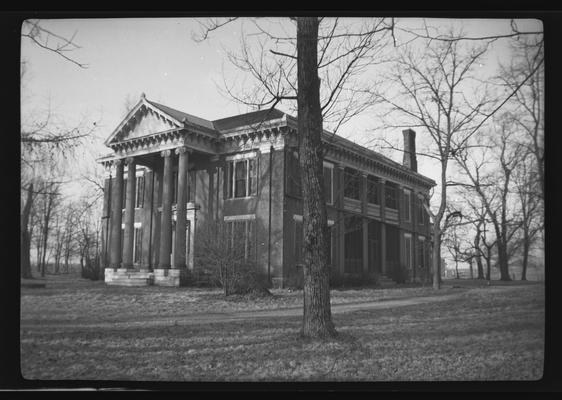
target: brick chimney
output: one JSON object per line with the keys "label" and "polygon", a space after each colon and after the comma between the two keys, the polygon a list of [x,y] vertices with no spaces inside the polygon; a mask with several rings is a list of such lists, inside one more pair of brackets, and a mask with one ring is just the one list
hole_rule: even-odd
{"label": "brick chimney", "polygon": [[407,129],[402,131],[404,140],[403,165],[407,167],[416,172],[417,172],[417,163],[415,141],[415,131],[411,129]]}

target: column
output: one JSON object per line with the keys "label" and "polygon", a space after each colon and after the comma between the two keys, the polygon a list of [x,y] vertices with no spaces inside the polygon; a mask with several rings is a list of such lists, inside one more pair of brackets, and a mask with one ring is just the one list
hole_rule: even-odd
{"label": "column", "polygon": [[126,190],[126,199],[124,231],[123,258],[123,268],[133,268],[134,236],[134,219],[135,201],[136,179],[136,163],[133,157],[129,157],[125,160],[128,166],[128,172]]}
{"label": "column", "polygon": [[382,274],[385,275],[389,272],[387,267],[386,258],[386,227],[385,223],[386,219],[385,211],[386,207],[385,202],[385,180],[381,178],[379,182],[380,204],[381,226],[380,242],[381,250],[381,266]]}
{"label": "column", "polygon": [[336,165],[333,171],[336,172],[337,178],[333,180],[337,182],[335,199],[338,212],[337,225],[337,251],[338,261],[337,263],[339,275],[343,275],[345,270],[345,228],[343,196],[344,194],[344,167],[340,165]]}
{"label": "column", "polygon": [[177,184],[178,189],[177,196],[176,219],[175,246],[174,259],[173,268],[180,269],[184,269],[186,266],[186,220],[187,198],[187,179],[189,155],[188,150],[185,146],[183,146],[176,149],[175,151],[179,156]]}
{"label": "column", "polygon": [[161,152],[161,155],[164,159],[163,187],[162,200],[162,208],[160,232],[159,260],[158,267],[160,269],[169,269],[171,264],[172,238],[172,203],[173,191],[172,150],[166,150]]}
{"label": "column", "polygon": [[122,213],[123,178],[124,165],[122,159],[114,160],[114,164],[116,168],[116,172],[114,182],[114,187],[112,191],[111,217],[110,256],[110,268],[116,269],[121,267],[121,235]]}
{"label": "column", "polygon": [[388,272],[389,273],[386,261],[386,225],[383,221],[380,225],[381,227],[380,245],[381,261],[381,266],[382,274],[386,276]]}
{"label": "column", "polygon": [[153,207],[153,191],[154,171],[149,169],[144,176],[144,197],[142,217],[142,230],[143,228],[142,243],[141,268],[147,270],[151,268],[152,264],[151,265],[152,241]]}
{"label": "column", "polygon": [[363,217],[362,222],[362,270],[364,275],[367,275],[369,271],[368,246],[369,246],[368,235],[368,218]]}
{"label": "column", "polygon": [[363,173],[361,175],[361,192],[362,212],[363,216],[362,221],[362,270],[364,275],[368,275],[368,228],[367,207],[367,175]]}

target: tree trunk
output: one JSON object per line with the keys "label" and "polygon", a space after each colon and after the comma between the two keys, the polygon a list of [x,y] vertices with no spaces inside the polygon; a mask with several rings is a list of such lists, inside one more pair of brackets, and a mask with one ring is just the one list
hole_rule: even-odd
{"label": "tree trunk", "polygon": [[322,111],[320,105],[320,83],[318,75],[317,53],[319,20],[315,17],[298,17],[297,22],[298,94],[297,93],[299,149],[303,197],[303,215],[304,243],[303,247],[304,271],[304,280],[303,301],[304,305],[302,335],[306,337],[321,338],[332,337],[337,334],[331,318],[329,279],[329,272],[327,262],[327,218],[323,192],[323,162],[321,138],[322,130]]}
{"label": "tree trunk", "polygon": [[528,263],[528,257],[530,244],[529,243],[528,235],[525,232],[524,236],[523,251],[523,259],[521,280],[525,281],[527,280],[526,275]]}
{"label": "tree trunk", "polygon": [[498,261],[500,272],[500,280],[505,281],[509,281],[512,279],[509,275],[509,273],[507,251],[505,244],[503,243],[498,242],[497,246],[498,248]]}
{"label": "tree trunk", "polygon": [[477,272],[477,279],[484,279],[484,272],[483,265],[482,261],[481,256],[476,256]]}
{"label": "tree trunk", "polygon": [[42,250],[41,273],[41,277],[45,277],[46,261],[47,247],[48,241],[49,225],[51,210],[52,209],[53,195],[48,193],[46,201],[47,202],[45,212],[44,218],[43,235],[42,233],[43,239]]}
{"label": "tree trunk", "polygon": [[31,237],[29,229],[29,220],[31,212],[31,208],[33,195],[33,183],[31,183],[28,188],[26,201],[22,212],[21,219],[20,235],[21,247],[20,253],[21,259],[21,277],[28,279],[32,278],[30,257],[31,245]]}
{"label": "tree trunk", "polygon": [[433,232],[434,242],[432,252],[433,250],[432,268],[433,266],[433,289],[440,289],[441,277],[440,278],[441,260],[440,248],[441,244],[440,231],[437,227],[437,222],[435,222]]}
{"label": "tree trunk", "polygon": [[473,268],[473,262],[471,258],[469,261],[470,274],[470,278],[473,279],[474,279]]}

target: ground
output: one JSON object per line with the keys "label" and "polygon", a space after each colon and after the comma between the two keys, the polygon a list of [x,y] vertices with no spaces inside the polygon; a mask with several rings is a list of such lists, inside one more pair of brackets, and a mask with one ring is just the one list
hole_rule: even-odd
{"label": "ground", "polygon": [[142,288],[108,287],[102,283],[62,275],[47,277],[46,288],[21,287],[21,372],[25,379],[157,381],[459,381],[536,380],[541,378],[544,358],[544,283],[515,283],[503,285],[493,282],[491,287],[480,281],[449,281],[437,292],[429,287],[368,288],[331,291],[333,318],[339,334],[338,339],[327,341],[307,341],[299,337],[302,314],[302,291],[273,290],[274,296],[267,299],[234,298],[226,300],[219,289],[146,287]]}

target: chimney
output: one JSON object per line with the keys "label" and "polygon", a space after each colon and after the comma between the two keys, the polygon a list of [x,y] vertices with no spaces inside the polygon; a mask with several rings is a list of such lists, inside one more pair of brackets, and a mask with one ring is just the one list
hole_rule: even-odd
{"label": "chimney", "polygon": [[407,167],[416,172],[417,172],[417,163],[415,141],[415,131],[411,129],[407,129],[402,131],[404,140],[403,165]]}

